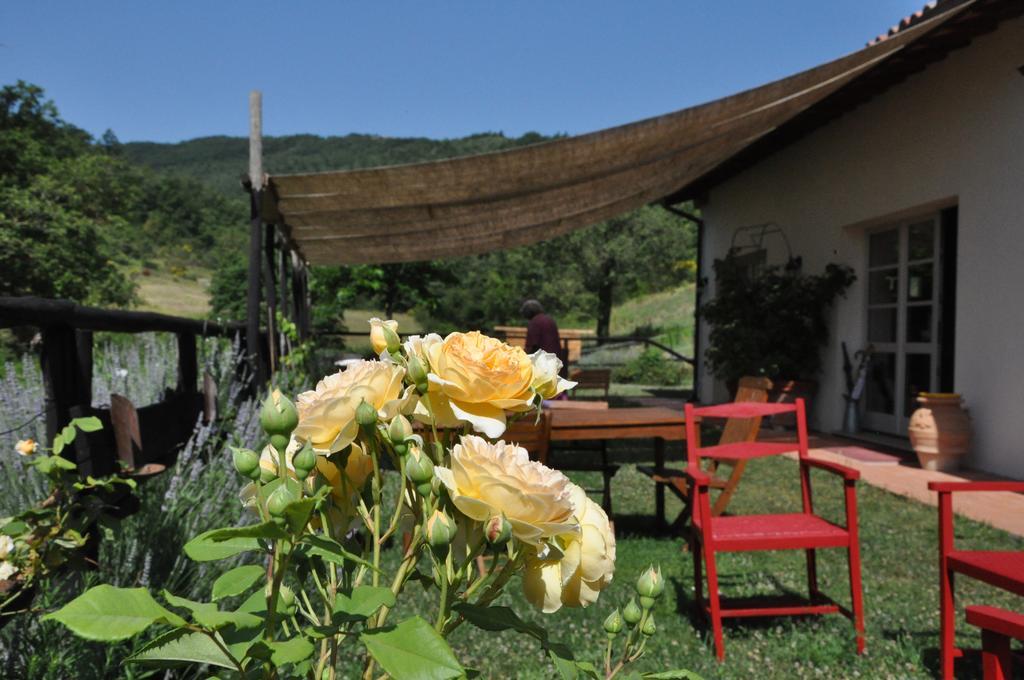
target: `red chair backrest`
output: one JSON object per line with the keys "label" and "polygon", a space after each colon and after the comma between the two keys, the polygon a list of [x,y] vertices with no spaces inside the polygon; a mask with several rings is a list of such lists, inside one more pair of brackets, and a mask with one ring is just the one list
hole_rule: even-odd
{"label": "red chair backrest", "polygon": [[[733,402],[701,407],[686,403],[685,410],[687,453],[688,465],[699,465],[700,458],[712,454],[722,454],[718,457],[733,458],[751,458],[778,454],[796,449],[802,459],[808,456],[808,440],[806,420],[805,401],[799,397],[794,403],[771,403]],[[791,412],[796,414],[797,430],[795,440],[774,440],[770,442],[744,442],[707,447],[699,446],[698,428],[703,419],[753,418],[769,416]]]}

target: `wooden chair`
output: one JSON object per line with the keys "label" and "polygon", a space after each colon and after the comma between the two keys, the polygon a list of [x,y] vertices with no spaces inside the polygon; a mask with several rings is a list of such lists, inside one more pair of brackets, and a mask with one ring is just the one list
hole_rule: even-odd
{"label": "wooden chair", "polygon": [[590,369],[576,368],[570,371],[569,380],[576,382],[578,384],[571,390],[574,397],[579,390],[597,390],[602,392],[604,400],[608,400],[612,373],[610,369]]}
{"label": "wooden chair", "polygon": [[968,606],[966,610],[966,621],[982,629],[982,667],[984,680],[1009,680],[1013,677],[1012,668],[1012,658],[1010,648],[1010,639],[1024,640],[1024,615],[1019,614],[995,607],[987,606]]}
{"label": "wooden chair", "polygon": [[[721,459],[711,461],[708,471],[710,475],[710,487],[720,491],[712,507],[712,516],[718,516],[724,513],[744,474],[748,460]],[[677,530],[681,530],[689,519],[691,496],[687,477],[681,469],[659,471],[652,467],[645,466],[637,468],[649,476],[657,483],[666,485],[685,505],[673,525]],[[722,445],[755,441],[760,430],[762,419],[758,418],[731,418],[726,421],[718,443]],[[741,377],[733,403],[766,403],[772,386],[771,380],[764,377]],[[727,476],[723,474],[726,468],[729,472]]]}
{"label": "wooden chair", "polygon": [[531,458],[551,467],[561,470],[588,471],[601,471],[603,480],[602,491],[602,507],[611,517],[612,509],[611,480],[618,471],[618,466],[610,463],[605,442],[601,442],[599,450],[602,459],[596,465],[575,457],[571,466],[565,466],[553,461],[550,442],[552,417],[549,412],[542,411],[540,420],[536,422],[532,415],[509,424],[503,437],[506,441],[515,442],[530,452]]}
{"label": "wooden chair", "polygon": [[954,576],[958,573],[1024,597],[1024,551],[970,551],[956,550],[954,544],[952,494],[956,492],[1024,492],[1024,482],[930,482],[927,488],[938,493],[940,592],[940,644],[942,677],[947,680],[954,679],[954,659],[963,653],[955,645],[955,611]]}
{"label": "wooden chair", "polygon": [[505,441],[515,443],[528,451],[532,460],[536,460],[545,465],[548,465],[550,450],[551,422],[551,414],[542,411],[538,419],[531,413],[516,421],[509,423],[502,437]]}
{"label": "wooden chair", "polygon": [[[722,618],[739,617],[842,613],[852,620],[856,634],[856,648],[859,655],[864,649],[863,608],[855,484],[860,472],[834,463],[809,458],[805,407],[803,399],[798,399],[795,404],[734,403],[699,408],[686,404],[687,455],[688,465],[685,472],[693,489],[690,547],[693,557],[696,604],[711,620],[717,659],[724,660]],[[799,454],[799,469],[803,510],[797,513],[732,516],[714,516],[710,500],[711,477],[701,469],[701,460],[745,460],[784,453],[796,449]],[[724,602],[719,593],[716,553],[740,552],[762,550],[805,550],[809,599],[758,606],[753,602]],[[744,442],[705,447],[698,444],[698,419],[756,418],[795,412],[797,421],[797,442]],[[822,548],[845,548],[848,558],[852,611],[841,606],[818,589],[815,551]],[[839,475],[845,484],[846,527],[838,526],[814,514],[810,474],[811,467]],[[706,602],[703,591],[702,564],[706,566],[708,594]]]}

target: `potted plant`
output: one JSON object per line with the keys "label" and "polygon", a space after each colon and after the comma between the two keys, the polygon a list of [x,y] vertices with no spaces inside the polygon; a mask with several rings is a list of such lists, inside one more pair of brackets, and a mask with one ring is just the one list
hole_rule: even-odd
{"label": "potted plant", "polygon": [[828,339],[827,312],[837,297],[843,294],[856,278],[850,266],[829,263],[822,274],[803,274],[800,258],[792,258],[784,265],[771,265],[752,272],[731,250],[726,257],[715,261],[716,297],[700,306],[699,314],[710,324],[709,345],[705,356],[714,375],[725,382],[731,393],[735,392],[739,379],[746,375],[765,375],[776,385],[772,401],[789,401],[801,396],[807,397],[816,390],[816,379],[821,367],[820,351]]}

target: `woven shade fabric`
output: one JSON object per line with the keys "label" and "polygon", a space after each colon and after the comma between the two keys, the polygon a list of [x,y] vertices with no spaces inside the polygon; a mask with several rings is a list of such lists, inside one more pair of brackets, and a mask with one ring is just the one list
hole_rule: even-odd
{"label": "woven shade fabric", "polygon": [[264,219],[279,225],[301,257],[311,264],[385,263],[447,258],[515,247],[549,239],[665,198],[700,178],[795,117],[857,79],[867,77],[891,57],[960,14],[975,2],[964,2],[950,10],[852,54],[770,84],[698,106],[619,127],[500,152],[426,163],[351,171],[267,176],[263,205]]}

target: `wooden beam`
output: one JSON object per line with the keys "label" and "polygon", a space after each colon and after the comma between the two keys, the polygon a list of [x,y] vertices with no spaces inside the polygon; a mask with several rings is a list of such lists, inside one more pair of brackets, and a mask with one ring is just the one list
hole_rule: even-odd
{"label": "wooden beam", "polygon": [[248,272],[247,319],[247,352],[253,375],[253,389],[256,394],[260,393],[267,378],[265,368],[263,344],[260,337],[259,324],[261,295],[260,284],[262,229],[261,205],[263,181],[262,158],[262,99],[260,91],[252,91],[249,99],[250,117],[249,172],[251,185],[250,192],[250,201],[251,209]]}
{"label": "wooden beam", "polygon": [[196,336],[191,333],[177,333],[178,358],[177,391],[181,393],[193,393],[197,392],[198,374],[198,366],[196,342]]}
{"label": "wooden beam", "polygon": [[18,297],[0,297],[0,327],[27,326],[42,328],[54,326],[67,326],[86,331],[101,331],[130,333],[149,332],[169,332],[173,333],[188,332],[203,336],[218,335],[232,335],[239,332],[245,327],[241,324],[224,324],[155,313],[104,309],[82,306],[68,300],[56,300],[31,296]]}

